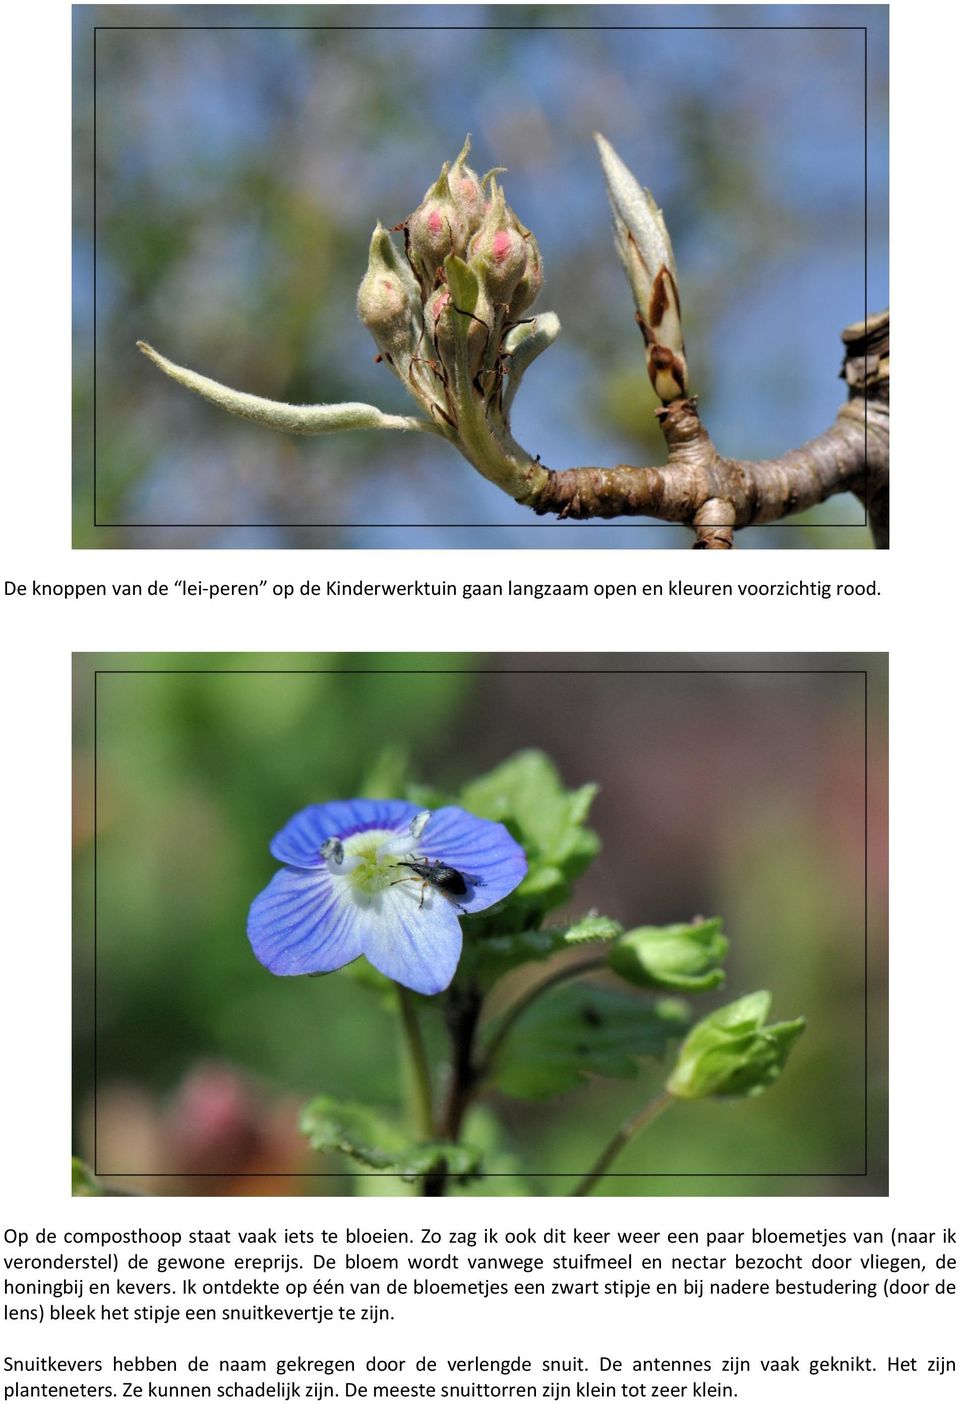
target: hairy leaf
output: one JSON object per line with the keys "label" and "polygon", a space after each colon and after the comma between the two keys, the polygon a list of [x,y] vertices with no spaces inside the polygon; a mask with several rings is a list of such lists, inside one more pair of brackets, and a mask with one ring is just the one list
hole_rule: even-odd
{"label": "hairy leaf", "polygon": [[320,1152],[340,1151],[361,1164],[382,1172],[394,1172],[409,1181],[445,1168],[452,1177],[462,1181],[478,1174],[480,1153],[468,1146],[441,1142],[414,1142],[380,1114],[362,1105],[342,1102],[324,1094],[310,1102],[301,1114],[300,1125],[312,1148]]}

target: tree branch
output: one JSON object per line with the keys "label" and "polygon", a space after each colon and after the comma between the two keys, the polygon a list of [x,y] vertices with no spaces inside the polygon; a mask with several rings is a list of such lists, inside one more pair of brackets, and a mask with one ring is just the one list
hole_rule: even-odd
{"label": "tree branch", "polygon": [[664,467],[578,468],[550,473],[533,505],[537,514],[556,513],[561,519],[642,515],[693,527],[697,532],[696,548],[721,549],[732,547],[734,529],[775,520],[852,490],[866,506],[877,546],[887,547],[889,444],[889,317],[886,311],[843,331],[846,354],[841,374],[849,384],[848,398],[831,427],[813,440],[774,459],[751,462],[721,457],[698,415],[695,398],[675,400],[657,410],[669,454]]}

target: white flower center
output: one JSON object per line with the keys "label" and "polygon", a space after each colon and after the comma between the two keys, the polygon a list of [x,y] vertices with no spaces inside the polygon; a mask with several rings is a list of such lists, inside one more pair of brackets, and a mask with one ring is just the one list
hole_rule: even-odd
{"label": "white flower center", "polygon": [[405,864],[424,860],[417,844],[430,815],[426,812],[415,816],[405,830],[369,829],[326,841],[322,850],[328,872],[335,879],[349,882],[352,896],[361,902],[369,901],[387,888],[408,879],[416,881],[416,874]]}

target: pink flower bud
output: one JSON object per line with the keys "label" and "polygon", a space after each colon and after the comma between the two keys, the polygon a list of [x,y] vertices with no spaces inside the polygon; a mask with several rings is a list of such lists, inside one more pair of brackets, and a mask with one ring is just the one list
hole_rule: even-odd
{"label": "pink flower bud", "polygon": [[528,257],[525,233],[513,214],[506,205],[502,189],[492,180],[490,200],[483,221],[470,243],[470,261],[492,302],[509,304],[517,286],[527,267]]}
{"label": "pink flower bud", "polygon": [[509,310],[510,319],[515,321],[532,306],[541,289],[543,281],[543,268],[541,254],[535,237],[528,231],[526,238],[527,262],[523,273],[515,288]]}
{"label": "pink flower bud", "polygon": [[381,352],[395,369],[401,368],[413,353],[419,333],[419,290],[409,268],[398,253],[386,231],[378,224],[371,241],[368,270],[361,283],[357,298],[358,317],[370,332]]}

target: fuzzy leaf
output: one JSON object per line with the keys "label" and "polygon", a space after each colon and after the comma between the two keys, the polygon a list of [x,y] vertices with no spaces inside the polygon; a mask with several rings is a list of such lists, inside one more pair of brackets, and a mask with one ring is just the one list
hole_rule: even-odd
{"label": "fuzzy leaf", "polygon": [[237,416],[283,432],[311,435],[357,429],[418,430],[442,435],[442,431],[433,423],[410,416],[389,415],[368,404],[351,402],[332,405],[292,405],[263,398],[235,390],[170,361],[141,340],[137,345],[144,355],[173,380],[221,408]]}
{"label": "fuzzy leaf", "polygon": [[314,1099],[301,1113],[300,1126],[313,1149],[322,1152],[339,1151],[369,1168],[383,1172],[393,1172],[410,1181],[445,1167],[450,1175],[461,1181],[476,1176],[479,1165],[479,1152],[464,1145],[439,1142],[419,1143],[412,1141],[381,1115],[362,1105],[341,1102],[324,1094]]}
{"label": "fuzzy leaf", "polygon": [[472,314],[477,306],[480,290],[480,285],[476,274],[470,266],[456,255],[452,254],[447,257],[444,265],[447,283],[451,296],[452,303],[456,311],[466,314]]}
{"label": "fuzzy leaf", "polygon": [[663,1057],[671,1040],[682,1037],[689,1026],[688,1008],[682,1001],[666,998],[647,1005],[625,992],[580,986],[563,987],[530,1007],[519,1019],[496,1060],[495,1082],[500,1091],[520,1098],[542,1098],[564,1092],[586,1081],[589,1075],[612,1077],[634,1077],[641,1056]]}
{"label": "fuzzy leaf", "polygon": [[508,413],[524,374],[532,362],[555,341],[561,329],[559,318],[553,312],[545,312],[511,329],[504,338],[503,349],[510,356],[507,364],[508,382],[504,397],[504,411]]}

